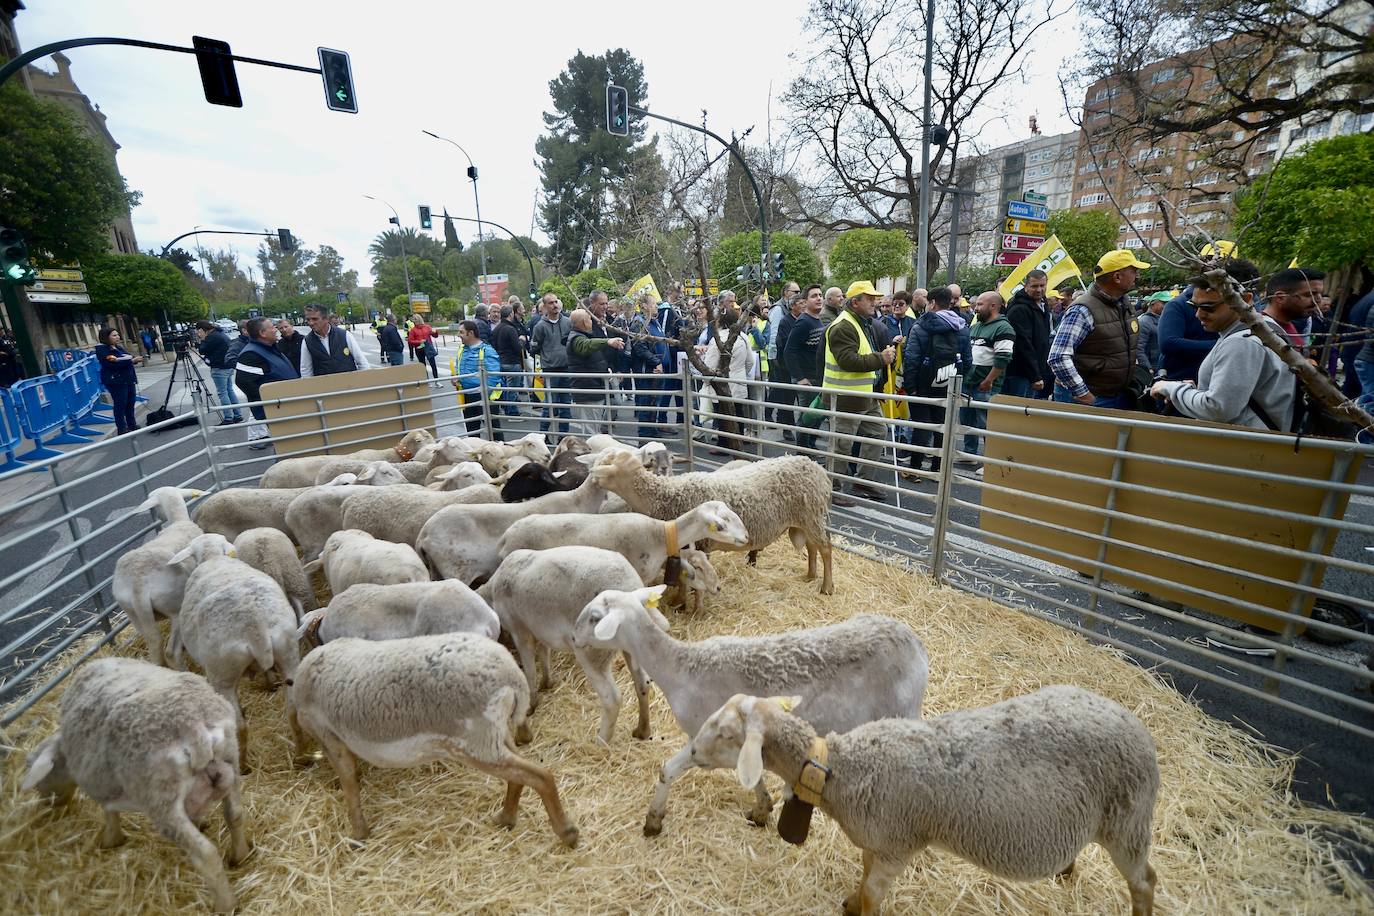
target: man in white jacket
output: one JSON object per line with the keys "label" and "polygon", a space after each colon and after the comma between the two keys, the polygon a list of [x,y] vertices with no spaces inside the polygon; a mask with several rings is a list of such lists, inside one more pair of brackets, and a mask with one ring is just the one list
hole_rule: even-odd
{"label": "man in white jacket", "polygon": [[[1150,389],[1154,398],[1168,398],[1183,416],[1259,429],[1270,429],[1287,432],[1291,426],[1296,388],[1293,375],[1278,355],[1263,344],[1245,327],[1234,309],[1224,302],[1222,292],[1195,284],[1192,301],[1197,317],[1206,330],[1221,335],[1200,367],[1196,381],[1160,381]],[[1251,262],[1239,259],[1229,259],[1219,263],[1235,281],[1243,285],[1253,284],[1258,278],[1258,270]],[[1260,315],[1276,333],[1283,334],[1282,328],[1266,316]],[[1253,292],[1246,291],[1242,295],[1247,303],[1253,303]]]}

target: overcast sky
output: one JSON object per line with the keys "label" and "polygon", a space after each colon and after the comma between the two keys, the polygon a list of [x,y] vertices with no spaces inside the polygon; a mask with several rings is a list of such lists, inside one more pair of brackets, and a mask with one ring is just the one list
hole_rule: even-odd
{"label": "overcast sky", "polygon": [[[770,93],[774,118],[782,114],[777,99],[800,64],[788,56],[803,47],[801,26],[806,0],[775,0],[759,4],[714,0],[668,5],[623,2],[557,3],[370,2],[289,0],[207,3],[183,0],[28,0],[15,25],[24,49],[75,36],[120,36],[189,46],[192,34],[227,40],[235,53],[315,67],[317,45],[348,51],[351,56],[360,114],[327,111],[319,76],[238,64],[243,109],[207,105],[193,56],[126,47],[77,48],[68,52],[77,84],[106,114],[128,185],[144,194],[133,220],[141,249],[156,248],[191,227],[246,229],[289,227],[307,245],[333,244],[365,285],[371,285],[366,245],[386,227],[391,210],[362,196],[367,193],[391,202],[406,225],[417,225],[416,206],[422,202],[469,218],[475,214],[465,161],[456,149],[420,134],[425,128],[461,143],[479,167],[483,216],[529,234],[539,185],[533,146],[550,103],[547,86],[579,48],[590,55],[623,45],[645,64],[650,109],[693,122],[707,109],[711,128],[724,135],[754,126],[754,138],[766,134]],[[1025,114],[1038,113],[1045,134],[1069,129],[1050,68],[1072,54],[1076,42],[1068,22],[1045,36],[1044,51],[1028,69],[1015,115],[977,139],[986,148],[1027,136]],[[254,239],[204,235],[205,247],[236,246],[242,267],[256,266]]]}

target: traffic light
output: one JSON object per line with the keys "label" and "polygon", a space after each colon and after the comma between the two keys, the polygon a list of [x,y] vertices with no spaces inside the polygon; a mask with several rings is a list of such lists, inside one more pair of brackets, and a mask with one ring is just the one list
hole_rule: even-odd
{"label": "traffic light", "polygon": [[628,136],[629,130],[629,111],[627,90],[623,87],[608,83],[606,91],[607,107],[607,130],[610,134],[618,136]]}
{"label": "traffic light", "polygon": [[211,104],[240,108],[243,104],[229,43],[220,40],[193,35],[193,42],[204,93],[207,101]]}
{"label": "traffic light", "polygon": [[351,65],[348,53],[321,47],[317,48],[327,105],[330,110],[357,114],[358,108],[351,73]]}
{"label": "traffic light", "polygon": [[284,253],[294,252],[297,248],[297,243],[289,229],[280,228],[277,229],[281,251]]}
{"label": "traffic light", "polygon": [[736,279],[738,284],[741,285],[745,284],[749,278],[750,267],[746,265],[742,265],[736,268]]}
{"label": "traffic light", "polygon": [[0,278],[13,283],[23,285],[32,285],[37,279],[37,273],[29,262],[29,253],[21,233],[17,230],[9,228],[0,228]]}
{"label": "traffic light", "polygon": [[418,209],[419,213],[419,222],[422,229],[428,230],[432,229],[431,207],[427,205],[419,205]]}
{"label": "traffic light", "polygon": [[772,255],[772,267],[773,279],[780,281],[784,279],[784,255],[780,252],[774,252]]}
{"label": "traffic light", "polygon": [[936,125],[930,129],[930,140],[933,145],[943,147],[947,145],[949,138],[949,133],[948,129],[940,125]]}

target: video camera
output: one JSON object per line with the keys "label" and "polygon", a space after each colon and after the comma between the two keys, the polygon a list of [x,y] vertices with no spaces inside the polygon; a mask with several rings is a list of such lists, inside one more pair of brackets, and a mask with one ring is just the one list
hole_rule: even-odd
{"label": "video camera", "polygon": [[193,332],[189,330],[168,330],[162,334],[164,345],[173,348],[177,355],[188,355],[193,339]]}

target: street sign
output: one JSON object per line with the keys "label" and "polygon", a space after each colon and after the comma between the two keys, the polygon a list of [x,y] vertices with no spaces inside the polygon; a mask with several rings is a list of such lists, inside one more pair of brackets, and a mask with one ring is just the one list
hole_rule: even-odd
{"label": "street sign", "polygon": [[1042,236],[1003,234],[1001,248],[1005,250],[1031,252],[1037,249],[1046,240]]}
{"label": "street sign", "polygon": [[41,269],[36,272],[39,280],[56,280],[79,281],[84,279],[82,271],[78,269]]}
{"label": "street sign", "polygon": [[422,292],[414,292],[410,294],[409,301],[410,308],[412,312],[419,314],[429,313],[431,309],[429,295]]}
{"label": "street sign", "polygon": [[32,284],[31,289],[35,291],[60,292],[83,293],[87,292],[87,287],[84,282],[69,280],[39,280]]}
{"label": "street sign", "polygon": [[1018,264],[1028,256],[1029,252],[1003,251],[997,253],[994,258],[994,265],[1001,266],[1014,266]]}
{"label": "street sign", "polygon": [[1047,235],[1047,223],[1043,221],[1023,219],[1009,218],[1005,220],[1004,233],[1010,233],[1043,236]]}
{"label": "street sign", "polygon": [[1007,217],[1044,221],[1048,220],[1048,208],[1041,204],[1036,204],[1015,200],[1007,202]]}
{"label": "street sign", "polygon": [[336,292],[336,302],[341,303],[345,302],[348,298],[348,294],[344,292]]}
{"label": "street sign", "polygon": [[1023,193],[1023,200],[1029,203],[1047,205],[1047,195],[1036,192],[1032,190],[1028,190]]}
{"label": "street sign", "polygon": [[28,299],[32,302],[54,303],[61,304],[90,304],[90,297],[86,293],[72,292],[29,292]]}

